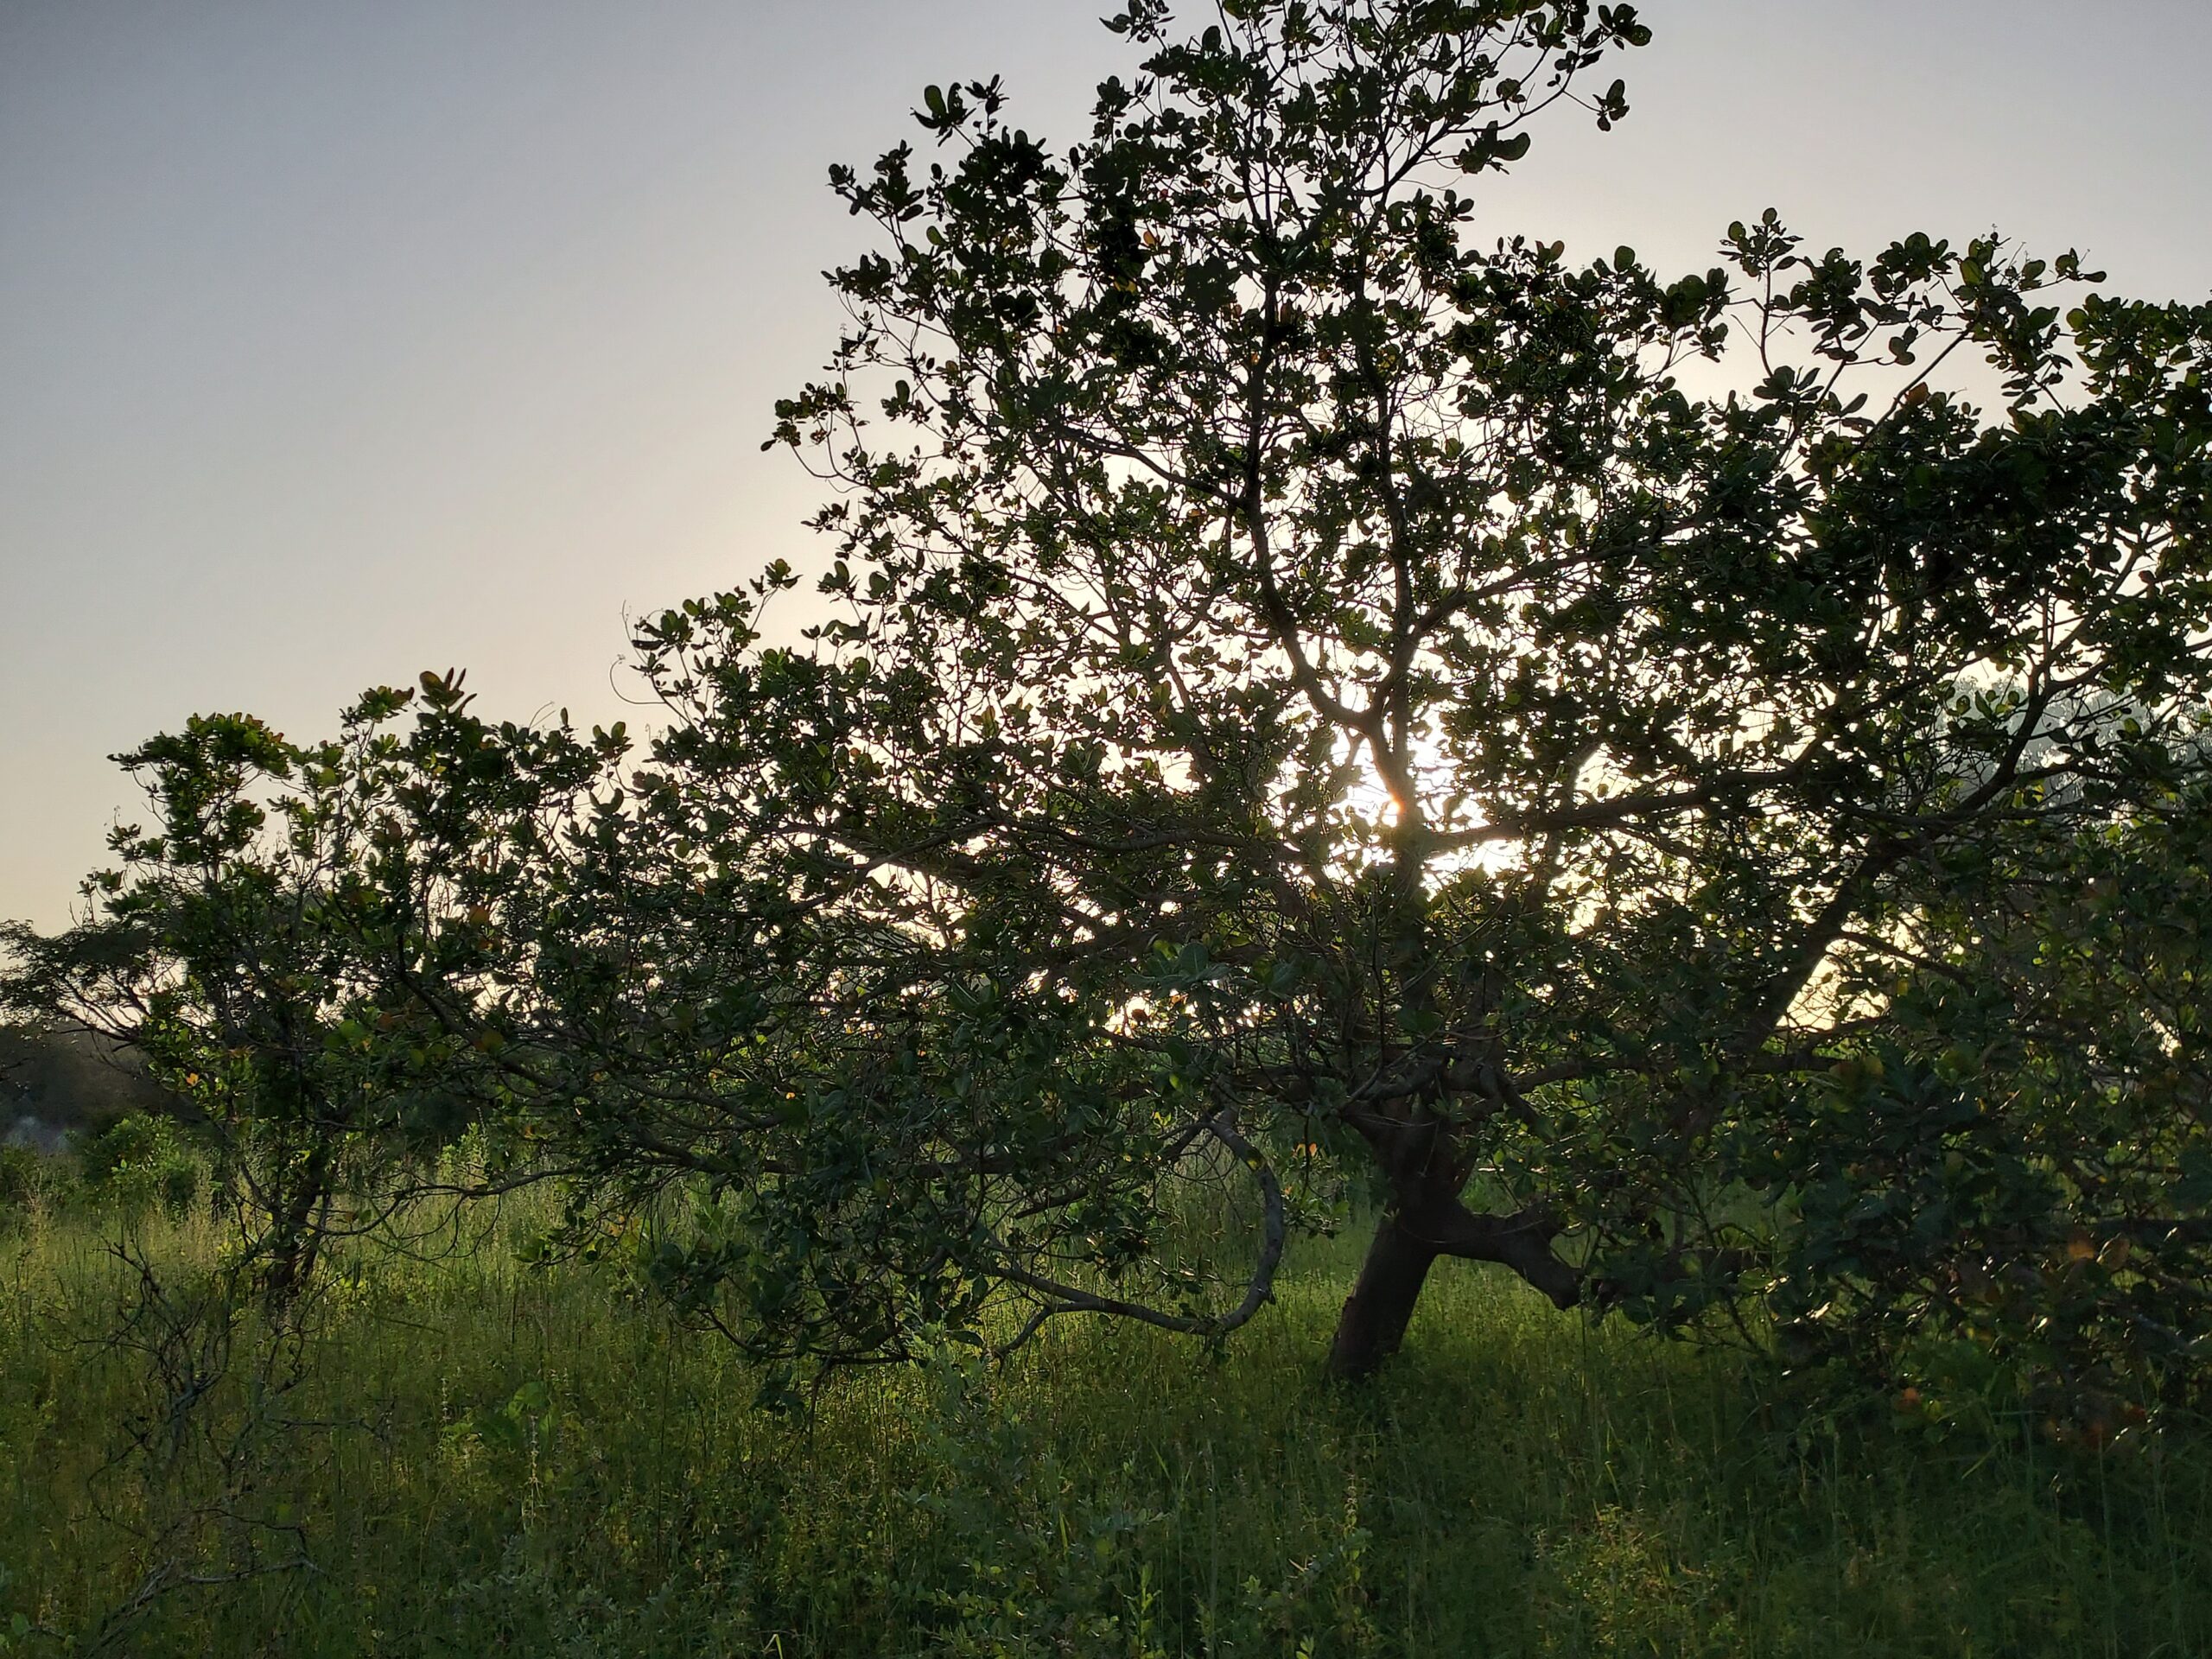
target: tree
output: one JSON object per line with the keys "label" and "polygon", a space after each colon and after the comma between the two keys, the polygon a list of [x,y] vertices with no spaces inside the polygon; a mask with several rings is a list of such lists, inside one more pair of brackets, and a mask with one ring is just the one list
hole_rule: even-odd
{"label": "tree", "polygon": [[[1193,37],[1147,3],[1114,21],[1149,54],[1136,80],[1103,85],[1089,140],[1062,154],[1009,124],[996,83],[931,91],[918,118],[941,160],[902,147],[833,181],[880,245],[833,276],[852,318],[825,378],[780,407],[778,435],[840,486],[817,523],[842,553],[821,588],[845,607],[801,652],[758,651],[747,601],[664,618],[645,643],[683,723],[665,761],[743,833],[702,856],[762,861],[868,939],[868,1007],[989,999],[957,1027],[1007,1046],[965,1065],[997,1109],[967,1154],[1033,1164],[973,1208],[1086,1218],[983,1247],[1042,1309],[1094,1305],[1039,1258],[1116,1266],[1093,1210],[1148,1242],[1161,1178],[1219,1124],[1279,1158],[1316,1145],[1371,1166],[1384,1211],[1332,1358],[1357,1374],[1392,1351],[1438,1255],[1503,1262],[1562,1306],[1594,1297],[1680,1322],[1765,1281],[1775,1231],[1749,1216],[1801,1204],[1802,1183],[1747,1187],[1776,1132],[1816,1165],[1853,1161],[1866,1113],[1816,1132],[1803,1105],[1911,1020],[1898,951],[1934,916],[2016,902],[2030,877],[1997,849],[2024,836],[2051,858],[2160,812],[2201,769],[2207,619],[2203,356],[2212,312],[2085,297],[2063,319],[2050,291],[2094,283],[2076,259],[1910,237],[1867,260],[1809,255],[1772,213],[1727,230],[1722,267],[1663,281],[1629,251],[1578,268],[1555,246],[1477,242],[1471,195],[1551,104],[1623,116],[1623,87],[1582,92],[1602,55],[1647,38],[1626,6],[1233,4]],[[2170,1176],[2202,1088],[2152,1122]],[[1948,940],[1970,978],[1994,972],[1993,936]],[[2056,1177],[2062,1239],[2095,1184]],[[1990,411],[1942,378],[1976,360]],[[823,983],[857,959],[838,938],[823,944]]]}
{"label": "tree", "polygon": [[1626,96],[1599,67],[1649,36],[1631,7],[1506,0],[1240,0],[1182,35],[1161,0],[1136,0],[1109,25],[1144,54],[1137,74],[1101,85],[1090,137],[1062,151],[1010,124],[999,83],[930,88],[912,146],[831,178],[877,246],[832,276],[851,316],[823,379],[779,406],[776,435],[831,480],[827,617],[795,645],[765,645],[763,609],[802,579],[786,566],[645,625],[639,657],[672,721],[626,778],[572,773],[565,830],[483,905],[512,994],[410,982],[450,1029],[505,1029],[533,1068],[493,1109],[574,1182],[576,1237],[627,1229],[663,1289],[769,1362],[772,1395],[796,1366],[900,1357],[944,1328],[1008,1345],[1065,1313],[1110,1313],[1218,1339],[1265,1303],[1288,1231],[1329,1223],[1349,1183],[1372,1192],[1380,1220],[1330,1355],[1338,1374],[1366,1374],[1394,1351],[1440,1256],[1503,1264],[1550,1299],[1904,1372],[1956,1337],[2087,1423],[2203,1376],[2208,1191],[2202,930],[2145,895],[2202,886],[2206,860],[2208,308],[2104,298],[2077,258],[1911,236],[1866,259],[1808,253],[1773,213],[1728,227],[1716,268],[1665,280],[1628,251],[1579,265],[1558,245],[1476,237],[1473,195],[1554,105],[1619,122]]}
{"label": "tree", "polygon": [[[493,924],[493,906],[518,915],[521,893],[548,893],[549,855],[624,745],[619,732],[579,744],[568,731],[490,727],[469,713],[459,674],[424,675],[418,692],[376,689],[346,713],[336,740],[298,746],[251,715],[204,716],[117,760],[143,782],[157,830],[124,826],[111,836],[119,867],[86,883],[97,912],[55,939],[14,925],[0,931],[17,964],[0,982],[0,1009],[32,1012],[130,1046],[196,1116],[215,1150],[238,1238],[237,1276],[280,1313],[308,1285],[327,1240],[373,1227],[429,1184],[409,1176],[410,1155],[438,1149],[489,1110],[543,1086],[554,1050],[531,1043],[525,972]],[[391,728],[411,704],[418,716],[404,739]]]}

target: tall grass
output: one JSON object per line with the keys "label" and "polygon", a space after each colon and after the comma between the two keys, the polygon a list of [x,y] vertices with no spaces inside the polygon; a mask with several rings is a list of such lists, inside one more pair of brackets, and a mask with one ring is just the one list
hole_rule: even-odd
{"label": "tall grass", "polygon": [[[246,1485],[257,1515],[300,1529],[313,1565],[160,1594],[135,1622],[107,1627],[117,1650],[150,1655],[1348,1655],[2173,1656],[2212,1653],[2212,1440],[2184,1431],[2101,1455],[2057,1452],[2004,1430],[1946,1438],[1886,1408],[1824,1416],[1768,1408],[1741,1365],[1587,1325],[1478,1269],[1439,1274],[1400,1363],[1374,1387],[1325,1384],[1317,1363],[1354,1258],[1349,1243],[1309,1244],[1268,1312],[1221,1353],[1138,1328],[1069,1322],[1000,1371],[962,1361],[845,1377],[798,1420],[755,1413],[753,1378],[717,1341],[673,1329],[611,1268],[517,1265],[524,1213],[461,1249],[421,1258],[360,1250],[341,1266],[286,1428]],[[144,1580],[143,1531],[162,1494],[101,1468],[142,1397],[127,1356],[72,1344],[124,1289],[92,1224],[63,1220],[0,1244],[0,1629],[19,1614],[28,1651],[89,1634]],[[219,1247],[206,1222],[151,1222],[149,1249],[178,1262]],[[237,1379],[205,1411],[253,1409]]]}

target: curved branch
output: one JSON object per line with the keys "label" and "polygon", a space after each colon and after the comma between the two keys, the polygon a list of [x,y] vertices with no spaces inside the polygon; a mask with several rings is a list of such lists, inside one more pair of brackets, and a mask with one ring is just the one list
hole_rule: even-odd
{"label": "curved branch", "polygon": [[1007,1262],[995,1269],[999,1278],[1052,1299],[1009,1346],[1019,1346],[1050,1317],[1066,1313],[1094,1313],[1126,1318],[1173,1332],[1219,1338],[1248,1323],[1270,1299],[1287,1238],[1287,1212],[1280,1179],[1258,1150],[1235,1128],[1230,1112],[1225,1109],[1204,1123],[1202,1128],[1250,1170],[1263,1198],[1262,1246],[1241,1302],[1229,1313],[1208,1319],[1168,1313],[1136,1303],[1065,1285]]}

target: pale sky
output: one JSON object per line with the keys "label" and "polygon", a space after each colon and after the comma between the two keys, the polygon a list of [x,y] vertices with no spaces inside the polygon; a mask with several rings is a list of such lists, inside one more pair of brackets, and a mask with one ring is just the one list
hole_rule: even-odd
{"label": "pale sky", "polygon": [[[1109,0],[0,0],[0,916],[61,925],[130,787],[104,757],[202,710],[251,709],[310,738],[361,688],[462,664],[490,712],[519,717],[564,704],[584,721],[617,718],[625,617],[737,582],[772,556],[806,563],[813,486],[788,454],[761,454],[773,398],[796,390],[833,343],[839,319],[817,272],[868,245],[822,183],[831,161],[863,162],[899,137],[925,82],[1005,76],[1021,124],[1065,140],[1079,133],[1089,86],[1128,67],[1126,47],[1096,24]],[[1726,221],[1774,206],[1814,243],[1867,252],[1915,228],[1960,238],[1996,226],[2049,252],[2078,245],[2126,295],[2212,297],[2212,3],[2188,0],[1649,0],[1655,44],[1623,60],[1633,113],[1611,137],[1556,121],[1491,200],[1494,228],[1560,238],[1586,257],[1628,243],[1662,265],[1703,269]]]}

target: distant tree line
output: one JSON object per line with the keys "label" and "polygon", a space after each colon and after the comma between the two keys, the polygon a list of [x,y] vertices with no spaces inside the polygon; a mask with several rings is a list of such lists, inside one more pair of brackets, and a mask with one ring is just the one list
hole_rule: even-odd
{"label": "distant tree line", "polygon": [[86,1032],[44,1029],[34,1025],[0,1024],[0,1136],[28,1118],[54,1131],[102,1130],[130,1114],[171,1115],[188,1113],[188,1103],[160,1085],[147,1074],[143,1061],[132,1050]]}

